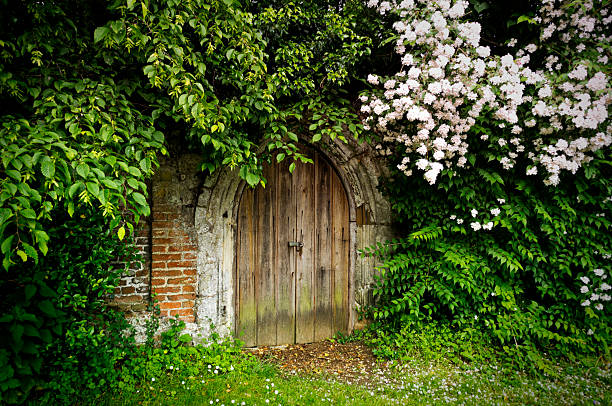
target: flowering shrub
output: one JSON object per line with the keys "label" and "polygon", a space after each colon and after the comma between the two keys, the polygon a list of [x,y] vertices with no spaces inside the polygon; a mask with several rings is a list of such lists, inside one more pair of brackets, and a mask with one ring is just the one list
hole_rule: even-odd
{"label": "flowering shrub", "polygon": [[360,96],[364,124],[378,136],[378,149],[389,158],[394,169],[383,185],[403,228],[414,232],[367,252],[382,259],[373,317],[400,329],[420,327],[434,320],[447,320],[457,329],[480,327],[515,360],[537,363],[537,348],[557,353],[591,352],[608,353],[611,340],[609,276],[611,187],[609,161],[612,127],[607,119],[612,95],[609,86],[609,36],[605,28],[611,21],[610,10],[601,3],[542,1],[535,17],[523,17],[539,30],[534,41],[524,34],[525,45],[513,39],[493,50],[480,43],[481,24],[464,20],[468,12],[468,2],[406,0],[397,2],[370,0],[368,5],[393,22],[395,50],[401,66],[392,76],[369,75],[368,82],[374,87]]}
{"label": "flowering shrub", "polygon": [[[370,74],[367,81],[377,88],[361,96],[364,123],[382,137],[383,143],[401,144],[405,155],[397,167],[409,176],[417,169],[433,185],[444,168],[455,169],[474,164],[476,157],[471,153],[475,144],[485,144],[494,160],[506,170],[520,164],[528,176],[543,172],[545,185],[558,185],[562,170],[574,173],[612,142],[612,129],[608,120],[609,107],[612,97],[608,82],[610,45],[606,27],[612,20],[609,7],[589,1],[567,3],[545,0],[533,21],[542,27],[538,45],[531,43],[517,49],[514,54],[492,55],[490,48],[480,44],[481,24],[462,20],[468,6],[467,2],[405,0],[401,2],[370,0],[368,6],[376,8],[381,14],[394,13],[398,19],[393,26],[397,33],[395,50],[401,58],[401,70],[389,78]],[[489,128],[496,128],[494,134],[480,131],[483,120]],[[508,45],[515,46],[517,40],[510,40]]]}

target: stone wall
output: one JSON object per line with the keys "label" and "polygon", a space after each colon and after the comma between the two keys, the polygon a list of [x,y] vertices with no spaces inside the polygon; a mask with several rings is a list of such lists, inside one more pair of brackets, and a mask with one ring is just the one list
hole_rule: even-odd
{"label": "stone wall", "polygon": [[[125,310],[140,310],[150,300],[150,292],[158,299],[162,316],[178,316],[185,321],[192,332],[207,336],[211,324],[222,334],[232,333],[234,325],[234,271],[236,219],[240,193],[244,185],[236,171],[227,168],[205,177],[199,170],[199,156],[175,152],[165,159],[152,180],[152,215],[140,230],[137,242],[145,259],[142,266],[124,277],[114,299]],[[351,245],[350,294],[351,311],[349,327],[354,327],[357,308],[371,303],[374,263],[372,258],[361,258],[356,250],[393,237],[389,204],[376,189],[384,167],[367,144],[335,142],[322,149],[340,175],[349,196]]]}

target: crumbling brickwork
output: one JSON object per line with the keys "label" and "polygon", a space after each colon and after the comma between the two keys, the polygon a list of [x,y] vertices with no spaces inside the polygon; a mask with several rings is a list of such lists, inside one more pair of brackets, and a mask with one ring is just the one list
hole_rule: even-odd
{"label": "crumbling brickwork", "polygon": [[180,207],[154,202],[151,226],[152,230],[152,279],[151,283],[153,292],[156,296],[161,312],[161,316],[178,316],[186,322],[195,322],[194,308],[196,296],[197,266],[196,262],[197,254],[197,244],[189,230],[194,227],[184,220]]}
{"label": "crumbling brickwork", "polygon": [[195,305],[197,290],[197,235],[194,229],[193,208],[191,200],[192,190],[186,189],[186,185],[196,186],[198,173],[195,160],[175,159],[164,159],[151,183],[151,216],[142,220],[138,228],[135,243],[142,257],[142,262],[133,264],[128,272],[123,276],[112,300],[121,309],[129,313],[141,313],[146,310],[153,299],[160,309],[160,317],[178,317],[188,323],[195,322]]}

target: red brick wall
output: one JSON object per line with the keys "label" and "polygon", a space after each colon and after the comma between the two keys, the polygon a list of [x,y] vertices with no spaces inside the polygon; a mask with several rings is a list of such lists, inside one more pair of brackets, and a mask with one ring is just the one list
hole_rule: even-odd
{"label": "red brick wall", "polygon": [[196,266],[197,245],[193,237],[192,225],[185,219],[181,207],[165,204],[158,204],[154,202],[151,226],[152,230],[152,288],[158,302],[162,316],[178,316],[186,322],[193,322],[195,318],[194,308],[195,304],[197,275]]}
{"label": "red brick wall", "polygon": [[146,310],[152,298],[159,307],[163,318],[177,316],[186,322],[194,322],[197,279],[197,241],[193,217],[193,201],[188,200],[192,197],[191,190],[185,190],[185,175],[180,172],[197,173],[189,168],[183,168],[184,160],[164,161],[152,180],[151,191],[152,195],[151,216],[141,222],[135,242],[144,260],[140,263],[134,264],[122,278],[112,301],[122,310],[128,312],[140,312]]}

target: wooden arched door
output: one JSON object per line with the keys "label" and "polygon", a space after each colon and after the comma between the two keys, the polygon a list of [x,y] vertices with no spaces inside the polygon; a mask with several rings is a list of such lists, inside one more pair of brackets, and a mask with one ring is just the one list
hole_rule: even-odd
{"label": "wooden arched door", "polygon": [[349,318],[349,207],[346,192],[337,174],[330,164],[315,151],[309,154],[315,164],[296,164],[293,174],[289,173],[287,162],[266,166],[263,171],[267,182],[266,187],[244,188],[238,209],[235,289],[236,307],[236,334],[248,346],[255,346],[313,342],[333,336],[337,331],[347,333]]}

